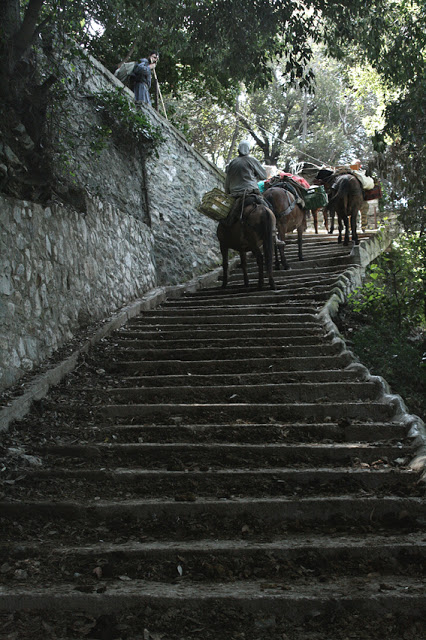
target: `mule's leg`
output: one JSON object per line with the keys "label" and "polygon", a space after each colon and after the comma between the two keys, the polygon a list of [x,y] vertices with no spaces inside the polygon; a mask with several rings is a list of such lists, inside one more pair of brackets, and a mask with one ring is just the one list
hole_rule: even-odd
{"label": "mule's leg", "polygon": [[263,289],[264,277],[264,258],[263,254],[259,248],[257,248],[255,252],[256,259],[258,267],[258,289],[261,290]]}
{"label": "mule's leg", "polygon": [[[278,249],[282,265],[284,270],[288,270],[290,268],[286,260],[285,253],[285,229],[281,226],[280,228],[280,224],[278,221],[277,225],[278,231],[278,241],[276,245],[275,252]],[[277,271],[279,269],[279,265],[276,264]]]}
{"label": "mule's leg", "polygon": [[316,210],[312,210],[313,223],[314,225],[315,234],[318,234],[318,213],[319,209],[314,209]]}
{"label": "mule's leg", "polygon": [[324,207],[323,211],[323,215],[324,225],[327,232],[329,231],[328,220],[327,210]]}
{"label": "mule's leg", "polygon": [[[349,244],[350,237],[349,232],[349,221],[348,216],[344,216],[344,221],[343,219],[345,230],[344,240],[343,242],[344,246],[348,246]],[[341,236],[341,231],[340,234]]]}
{"label": "mule's leg", "polygon": [[338,243],[342,243],[342,237],[343,223],[342,218],[338,213]]}
{"label": "mule's leg", "polygon": [[276,243],[274,245],[274,252],[275,262],[274,266],[275,270],[280,270],[280,265],[279,258],[278,247]]}
{"label": "mule's leg", "polygon": [[301,224],[297,229],[298,239],[298,257],[299,261],[303,261],[302,247],[303,227]]}
{"label": "mule's leg", "polygon": [[[266,269],[268,276],[269,283],[271,290],[276,288],[275,282],[273,276],[273,259],[275,254],[276,263],[278,262],[278,258],[277,243],[272,241],[277,237],[274,229],[273,237],[268,240],[266,237],[263,244],[264,252],[264,260]],[[279,268],[279,262],[278,264],[278,270]]]}
{"label": "mule's leg", "polygon": [[223,273],[222,288],[226,288],[228,281],[228,269],[229,265],[228,260],[228,249],[225,245],[221,244],[220,243],[220,248],[222,256],[222,263]]}
{"label": "mule's leg", "polygon": [[334,209],[330,209],[329,211],[330,219],[330,225],[329,234],[333,234],[334,232],[334,216],[335,214]]}
{"label": "mule's leg", "polygon": [[359,240],[357,230],[357,219],[358,211],[354,211],[352,215],[351,216],[351,223],[352,241],[355,245],[359,245]]}
{"label": "mule's leg", "polygon": [[241,267],[243,272],[243,276],[244,282],[245,287],[248,288],[249,284],[248,274],[247,269],[247,256],[246,252],[241,251],[240,254]]}

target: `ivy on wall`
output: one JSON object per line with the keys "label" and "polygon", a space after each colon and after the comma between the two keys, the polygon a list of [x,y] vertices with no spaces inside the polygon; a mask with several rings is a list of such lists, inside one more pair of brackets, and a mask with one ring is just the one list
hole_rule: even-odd
{"label": "ivy on wall", "polygon": [[158,153],[158,147],[164,140],[160,127],[152,125],[148,118],[135,105],[131,104],[123,89],[115,88],[110,90],[104,90],[93,95],[96,105],[95,110],[102,116],[103,124],[95,126],[93,131],[92,150],[99,153],[106,145],[111,136],[115,136],[116,140],[134,144],[142,149],[144,153]]}

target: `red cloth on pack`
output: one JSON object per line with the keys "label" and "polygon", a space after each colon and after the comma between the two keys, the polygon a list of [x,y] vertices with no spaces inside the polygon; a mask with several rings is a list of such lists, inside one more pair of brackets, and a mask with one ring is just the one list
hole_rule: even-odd
{"label": "red cloth on pack", "polygon": [[280,178],[288,177],[291,178],[297,182],[303,187],[307,189],[311,188],[309,184],[303,177],[280,171],[279,174]]}

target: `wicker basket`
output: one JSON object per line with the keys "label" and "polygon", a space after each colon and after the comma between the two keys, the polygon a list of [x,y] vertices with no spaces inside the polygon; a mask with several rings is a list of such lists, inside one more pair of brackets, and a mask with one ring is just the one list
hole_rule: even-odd
{"label": "wicker basket", "polygon": [[305,204],[306,209],[314,210],[326,205],[328,201],[328,198],[323,185],[317,186],[311,186],[306,192],[304,196]]}
{"label": "wicker basket", "polygon": [[199,212],[217,221],[225,219],[233,206],[235,199],[217,188],[215,188],[208,192],[203,196],[201,204],[196,208]]}

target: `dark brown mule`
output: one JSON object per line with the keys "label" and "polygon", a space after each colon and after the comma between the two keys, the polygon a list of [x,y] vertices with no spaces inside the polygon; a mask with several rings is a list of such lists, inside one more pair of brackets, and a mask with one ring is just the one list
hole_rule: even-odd
{"label": "dark brown mule", "polygon": [[345,233],[343,242],[344,246],[349,244],[349,223],[351,228],[352,240],[355,245],[359,244],[357,232],[357,220],[358,212],[361,208],[364,200],[362,187],[358,179],[351,172],[338,175],[334,174],[323,183],[329,196],[329,201],[325,208],[330,214],[331,221],[329,233],[333,233],[334,229],[334,214],[337,213],[338,225],[338,242],[342,243],[342,237],[343,225],[345,228]]}
{"label": "dark brown mule", "polygon": [[[239,252],[243,271],[244,283],[248,288],[247,259],[246,253],[250,251],[255,255],[258,267],[258,288],[262,290],[264,279],[264,261],[265,263],[271,289],[276,288],[273,276],[272,264],[273,260],[273,250],[276,233],[275,217],[271,210],[264,204],[260,204],[260,198],[256,196],[247,196],[244,201],[241,219],[229,227],[219,223],[217,230],[217,235],[220,245],[223,263],[223,280],[222,287],[226,287],[228,283],[228,250],[232,249]],[[260,248],[263,247],[263,255]]]}
{"label": "dark brown mule", "polygon": [[284,269],[290,268],[286,260],[284,249],[286,234],[297,229],[298,241],[298,256],[300,261],[303,261],[302,248],[302,237],[303,233],[306,229],[306,211],[298,205],[296,197],[286,189],[281,187],[271,187],[263,193],[264,199],[270,204],[271,208],[275,215],[279,238],[282,242],[277,244],[275,251],[276,260],[275,265],[276,269],[279,269],[279,264],[277,248],[279,252],[282,264]]}

